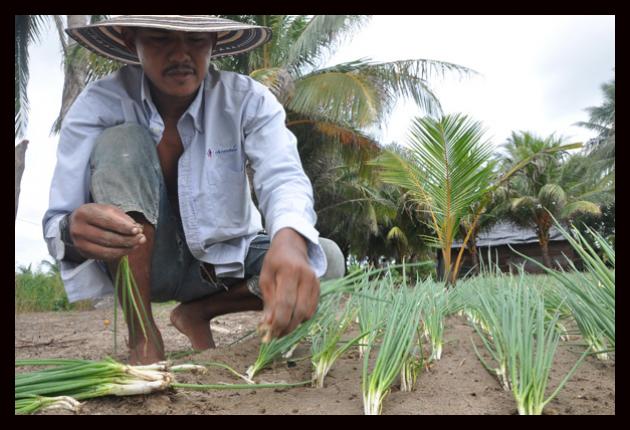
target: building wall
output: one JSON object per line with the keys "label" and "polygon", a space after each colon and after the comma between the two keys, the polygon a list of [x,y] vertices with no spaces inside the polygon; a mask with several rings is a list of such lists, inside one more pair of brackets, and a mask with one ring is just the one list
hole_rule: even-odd
{"label": "building wall", "polygon": [[[527,273],[542,273],[545,271],[533,263],[526,260],[512,251],[507,245],[503,245],[490,248],[493,263],[496,263],[496,257],[498,254],[498,263],[502,271],[506,272],[515,270],[524,263],[524,268]],[[565,256],[575,263],[576,258],[572,248],[568,242],[564,241],[558,241],[549,243],[549,255],[555,268],[559,263],[563,268],[568,269],[569,265]],[[529,243],[527,244],[511,245],[513,249],[525,255],[534,259],[542,264],[543,260],[541,246],[537,243]],[[488,251],[488,247],[482,247],[478,249],[480,259],[483,255],[484,261],[487,260]],[[466,265],[472,266],[469,254],[466,253]]]}
{"label": "building wall", "polygon": [[[519,266],[525,263],[524,270],[529,273],[543,273],[542,269],[516,254],[506,245],[498,245],[500,246],[482,247],[478,247],[478,257],[486,263],[488,259],[488,252],[490,251],[493,265],[497,263],[497,258],[500,269],[504,272],[517,271]],[[568,269],[569,265],[565,256],[572,260],[578,269],[580,266],[580,262],[569,243],[565,241],[554,241],[549,243],[549,254],[555,268],[558,263],[564,268]],[[542,251],[538,243],[509,245],[515,250],[543,264]],[[464,275],[472,269],[472,260],[469,253],[465,251],[460,272],[460,277]],[[443,275],[443,264],[441,251],[438,251],[438,274]],[[459,252],[459,248],[453,248],[452,253],[453,262]]]}

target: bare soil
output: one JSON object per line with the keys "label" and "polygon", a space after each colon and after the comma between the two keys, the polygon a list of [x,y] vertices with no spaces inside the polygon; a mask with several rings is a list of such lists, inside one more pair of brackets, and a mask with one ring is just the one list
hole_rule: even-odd
{"label": "bare soil", "polygon": [[[196,392],[180,389],[151,395],[94,399],[85,402],[80,414],[314,414],[363,414],[361,391],[361,362],[357,351],[351,350],[337,361],[328,375],[325,388],[255,389]],[[400,392],[397,383],[384,401],[383,415],[421,414],[480,414],[516,414],[516,406],[511,393],[503,390],[496,379],[486,371],[476,356],[472,344],[473,339],[481,347],[473,329],[461,317],[451,317],[447,320],[442,358],[419,376],[416,390],[410,393]],[[15,314],[15,358],[42,357],[100,359],[109,355],[125,363],[127,355],[123,334],[126,328],[119,324],[118,355],[113,355],[113,307],[86,311],[31,313]],[[545,414],[560,415],[615,414],[615,361],[603,362],[589,356],[557,397],[545,407]],[[217,349],[173,359],[175,363],[219,361],[228,364],[243,373],[257,356],[259,340],[255,335],[230,345],[255,327],[260,316],[256,311],[219,317],[211,322]],[[296,382],[310,379],[310,360],[300,358],[308,356],[308,345],[300,345],[291,359],[278,362],[271,368],[263,370],[255,379],[259,382]],[[190,347],[189,340],[170,324],[169,314],[174,305],[154,305],[154,312],[164,340],[167,355],[174,356],[186,354]],[[581,347],[570,345],[573,341],[561,344],[556,357],[549,386],[552,390],[580,356]],[[211,368],[207,375],[176,374],[179,382],[214,384],[220,382],[243,383],[237,378],[221,368]],[[64,414],[69,412],[50,411],[43,414]]]}

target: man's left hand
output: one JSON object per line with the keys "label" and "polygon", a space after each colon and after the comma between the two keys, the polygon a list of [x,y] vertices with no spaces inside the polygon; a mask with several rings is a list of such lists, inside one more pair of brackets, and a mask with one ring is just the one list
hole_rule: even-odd
{"label": "man's left hand", "polygon": [[273,338],[285,336],[293,331],[300,323],[309,319],[313,316],[317,308],[320,290],[319,280],[309,265],[306,240],[301,235],[291,228],[284,228],[277,232],[265,257],[259,280],[264,303],[263,317],[260,326],[265,332],[262,341],[266,342]]}

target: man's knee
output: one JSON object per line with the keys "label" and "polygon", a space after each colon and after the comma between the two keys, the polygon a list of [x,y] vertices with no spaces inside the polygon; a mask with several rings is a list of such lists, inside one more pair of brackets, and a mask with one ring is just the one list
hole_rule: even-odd
{"label": "man's knee", "polygon": [[140,125],[131,123],[108,128],[97,138],[90,158],[90,192],[94,202],[113,205],[128,213],[135,212],[142,214],[149,223],[156,225],[158,217],[160,197],[161,172],[155,144],[147,130]]}
{"label": "man's knee", "polygon": [[97,138],[91,156],[91,165],[93,169],[106,165],[108,169],[115,169],[126,170],[150,162],[152,168],[156,168],[153,153],[156,152],[155,143],[146,129],[139,124],[127,123],[105,129]]}
{"label": "man's knee", "polygon": [[319,242],[323,249],[327,260],[327,269],[325,273],[321,278],[321,280],[325,280],[341,278],[345,275],[345,259],[343,254],[338,245],[333,241],[329,239],[320,237]]}

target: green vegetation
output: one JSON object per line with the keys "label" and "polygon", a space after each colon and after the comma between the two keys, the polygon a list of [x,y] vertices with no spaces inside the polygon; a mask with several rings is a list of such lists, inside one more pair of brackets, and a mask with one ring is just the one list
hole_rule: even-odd
{"label": "green vegetation", "polygon": [[92,309],[92,300],[87,300],[79,301],[71,304],[68,300],[59,272],[54,269],[48,272],[43,272],[40,270],[33,271],[30,265],[27,267],[21,266],[15,274],[15,313],[27,312],[64,311],[75,310],[85,310]]}

